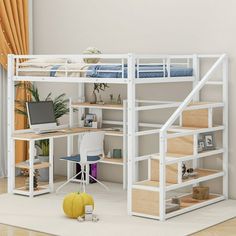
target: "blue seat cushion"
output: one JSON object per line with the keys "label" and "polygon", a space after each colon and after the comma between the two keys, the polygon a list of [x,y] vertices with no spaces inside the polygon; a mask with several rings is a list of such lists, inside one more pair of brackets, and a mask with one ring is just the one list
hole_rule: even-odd
{"label": "blue seat cushion", "polygon": [[[78,155],[63,157],[59,159],[69,161],[76,162],[80,162],[80,154],[76,154]],[[88,156],[87,159],[88,162],[91,162],[98,161],[102,158],[99,156]]]}

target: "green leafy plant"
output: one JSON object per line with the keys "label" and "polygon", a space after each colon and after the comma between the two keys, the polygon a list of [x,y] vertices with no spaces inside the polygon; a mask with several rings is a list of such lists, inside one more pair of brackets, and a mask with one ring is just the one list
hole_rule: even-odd
{"label": "green leafy plant", "polygon": [[94,101],[96,104],[97,100],[97,96],[96,92],[99,93],[101,91],[105,91],[106,88],[110,88],[109,87],[107,83],[94,83],[93,92],[94,98],[95,96],[95,101]]}
{"label": "green leafy plant", "polygon": [[[38,88],[34,85],[31,86],[27,88],[27,92],[29,92],[32,98],[32,101],[38,102],[39,101],[52,101],[53,103],[55,118],[58,124],[58,119],[69,112],[68,103],[69,99],[65,98],[66,94],[64,93],[52,99],[52,94],[51,92],[47,95],[45,99],[41,100],[39,94]],[[37,142],[36,141],[36,146],[40,149],[43,156],[48,156],[49,154],[49,140],[47,139],[45,140],[41,140]],[[19,114],[27,116],[26,106],[26,102],[21,100],[15,100],[15,102],[17,106],[14,110]],[[23,86],[21,85],[23,84],[19,83],[15,85],[18,86]]]}
{"label": "green leafy plant", "polygon": [[94,92],[98,92],[99,93],[101,91],[105,91],[105,89],[109,87],[107,83],[94,83],[93,93]]}

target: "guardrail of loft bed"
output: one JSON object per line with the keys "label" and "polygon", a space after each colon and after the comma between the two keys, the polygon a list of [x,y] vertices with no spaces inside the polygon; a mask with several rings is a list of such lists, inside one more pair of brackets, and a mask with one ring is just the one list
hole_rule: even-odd
{"label": "guardrail of loft bed", "polygon": [[[96,54],[96,58],[103,59],[121,59],[121,64],[115,63],[104,63],[105,64],[116,65],[120,65],[122,66],[121,70],[113,71],[102,70],[98,70],[98,72],[113,72],[122,74],[121,78],[124,78],[124,60],[128,58],[128,56],[132,56],[136,59],[137,74],[137,78],[140,78],[140,73],[144,72],[146,73],[159,72],[163,73],[163,77],[170,77],[170,65],[185,65],[190,68],[190,60],[188,59],[193,59],[193,55],[152,55],[144,56],[146,55],[141,55],[136,56],[135,54]],[[70,64],[72,59],[76,59],[95,58],[95,54],[87,55],[81,54],[83,55],[13,55],[13,57],[16,61],[16,74],[18,77],[18,72],[39,72],[44,71],[57,72],[57,71],[61,72],[65,72],[66,77],[68,76],[68,72],[86,72],[89,70],[76,70],[68,68],[68,64]],[[56,70],[54,69],[46,70],[48,69],[39,68],[37,69],[21,68],[22,63],[19,63],[19,60],[28,59],[41,59],[65,59],[65,63],[57,63],[57,65],[61,65],[65,67],[65,69]],[[140,70],[140,66],[144,65],[139,62],[140,60],[145,58],[152,59],[160,59],[163,61],[160,63],[152,63],[146,62],[145,65],[158,65],[163,68],[144,70]],[[186,62],[171,62],[171,59],[186,59]],[[34,64],[31,62],[24,62],[24,65],[29,65]],[[95,63],[89,64],[90,65],[102,65],[103,63],[99,63],[93,64]],[[35,62],[40,64],[41,62]]]}

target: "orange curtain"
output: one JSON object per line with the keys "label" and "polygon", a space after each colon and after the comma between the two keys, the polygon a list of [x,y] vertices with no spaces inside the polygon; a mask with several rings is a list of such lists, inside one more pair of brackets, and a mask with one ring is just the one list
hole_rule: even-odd
{"label": "orange curtain", "polygon": [[[28,17],[28,0],[0,0],[0,62],[3,68],[7,69],[7,54],[29,54],[29,40]],[[24,161],[27,157],[27,143],[19,140],[16,144],[16,162]],[[22,82],[22,86],[17,87],[16,92],[16,99],[26,101],[30,100],[30,96],[27,92],[26,87],[31,85],[27,82]],[[25,116],[15,113],[15,129],[23,129],[27,127],[27,119]]]}

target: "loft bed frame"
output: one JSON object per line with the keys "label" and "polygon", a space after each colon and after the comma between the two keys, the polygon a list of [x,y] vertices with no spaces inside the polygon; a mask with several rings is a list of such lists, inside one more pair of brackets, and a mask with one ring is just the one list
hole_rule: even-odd
{"label": "loft bed frame", "polygon": [[[74,83],[79,84],[78,91],[78,98],[84,97],[84,83],[99,83],[122,84],[127,85],[127,133],[125,134],[127,138],[127,192],[128,196],[127,204],[128,214],[157,219],[163,221],[171,217],[217,202],[228,198],[228,59],[225,54],[213,55],[146,55],[126,54],[102,55],[96,55],[101,61],[94,65],[117,65],[121,68],[118,72],[122,75],[118,78],[111,77],[107,78],[88,77],[84,74],[90,69],[78,68],[74,69],[70,69],[71,61],[80,61],[83,59],[94,59],[94,55],[9,55],[8,62],[8,152],[9,167],[12,164],[12,135],[16,132],[14,129],[14,114],[15,82],[24,81],[36,82],[67,83]],[[190,204],[170,213],[166,213],[167,192],[189,186],[196,186],[201,182],[217,178],[223,177],[223,190],[221,195],[210,195],[210,200]],[[173,83],[178,83],[183,82],[192,83],[192,90],[182,102],[170,101],[136,100],[136,86],[144,84]],[[199,159],[215,155],[222,155],[222,171],[200,171],[201,177],[187,181],[183,181],[181,177],[181,166],[184,161],[192,161],[194,169],[199,167]],[[204,153],[198,153],[197,148],[197,138],[200,133],[215,132],[218,131],[222,132],[222,147],[215,150],[208,151]],[[177,108],[174,112],[167,120],[164,124],[158,124],[142,123],[138,121],[138,112],[143,111],[164,109]],[[189,136],[192,136],[192,145],[193,153],[186,155],[170,155],[167,153],[169,144],[169,140],[177,140]],[[138,155],[137,147],[139,138],[147,135],[157,135],[159,139],[159,152],[141,156]],[[207,110],[207,127],[183,127],[183,112],[190,111],[200,111]],[[222,90],[222,102],[202,102],[199,95],[201,90],[205,85],[221,86]],[[49,67],[40,68],[30,67],[32,60],[37,59],[46,60],[63,59],[60,70]],[[141,78],[142,69],[142,65],[158,65],[158,68],[145,72],[153,72],[162,73],[161,77]],[[187,68],[192,68],[192,76],[171,76],[172,67],[177,65]],[[148,161],[148,178],[144,181],[139,181],[138,174],[138,163],[142,161]],[[222,125],[213,125],[212,118],[213,108],[221,108],[223,114]],[[214,63],[203,77],[200,76],[200,59],[214,60]],[[177,168],[176,172],[177,180],[176,184],[167,182],[169,171],[167,166],[176,164]],[[44,72],[47,73],[52,72],[60,72],[61,74],[57,76],[47,76],[33,73]],[[220,69],[220,80],[211,80],[213,74],[219,70]],[[153,168],[155,173],[158,177],[158,180],[152,181]],[[153,194],[154,201],[145,198],[148,194]],[[137,195],[142,197],[147,202],[144,204],[138,199]],[[155,169],[153,161],[159,161]],[[104,72],[117,73],[117,70]],[[139,130],[139,126],[147,129],[145,130]],[[17,131],[18,133],[27,131]],[[180,198],[186,198],[185,195]],[[179,125],[175,124],[179,121]]]}

